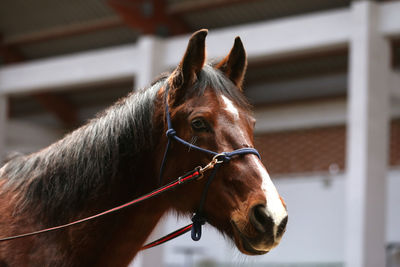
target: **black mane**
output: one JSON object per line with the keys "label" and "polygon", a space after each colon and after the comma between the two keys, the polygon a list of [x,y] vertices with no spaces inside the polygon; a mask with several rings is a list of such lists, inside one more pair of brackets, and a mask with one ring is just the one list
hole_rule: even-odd
{"label": "black mane", "polygon": [[153,149],[153,143],[150,137],[153,129],[152,121],[156,94],[163,82],[157,82],[150,88],[138,91],[127,96],[80,128],[69,134],[59,141],[48,147],[36,153],[29,155],[16,157],[6,164],[3,176],[8,178],[6,186],[12,190],[21,190],[22,194],[21,203],[22,210],[37,207],[39,213],[61,218],[60,214],[67,210],[73,211],[82,208],[82,200],[91,199],[97,195],[106,195],[109,188],[121,178],[119,172],[125,169],[133,173],[136,166],[132,162],[140,163],[140,159],[143,153]]}

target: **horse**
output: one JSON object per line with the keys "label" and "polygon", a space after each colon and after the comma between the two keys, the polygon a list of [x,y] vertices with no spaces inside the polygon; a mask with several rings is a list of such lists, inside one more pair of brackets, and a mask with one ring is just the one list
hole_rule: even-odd
{"label": "horse", "polygon": [[[255,123],[250,106],[243,93],[243,81],[247,66],[247,57],[241,39],[237,37],[228,55],[219,62],[206,63],[205,41],[208,30],[201,30],[192,34],[180,63],[172,72],[161,76],[147,88],[133,92],[82,126],[55,143],[35,153],[17,156],[4,164],[0,170],[0,237],[10,236],[67,223],[112,208],[153,190],[199,165],[203,166],[210,162],[210,155],[176,142],[171,142],[168,157],[164,158],[165,148],[169,141],[165,133],[168,129],[167,112],[178,136],[189,143],[205,149],[220,152],[254,148],[253,133]],[[127,266],[138,253],[162,216],[173,210],[179,217],[193,214],[196,210],[207,182],[205,177],[113,214],[56,231],[0,243],[0,266]],[[278,245],[286,228],[288,217],[285,203],[277,191],[260,159],[254,153],[236,156],[221,166],[209,188],[203,209],[207,222],[229,238],[242,253],[249,255],[265,254]],[[165,160],[165,165],[161,174],[160,167]]]}

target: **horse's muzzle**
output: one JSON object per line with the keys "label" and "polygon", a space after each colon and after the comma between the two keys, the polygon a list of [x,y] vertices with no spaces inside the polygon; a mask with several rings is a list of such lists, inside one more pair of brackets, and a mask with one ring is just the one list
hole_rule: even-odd
{"label": "horse's muzzle", "polygon": [[267,213],[264,205],[257,205],[252,207],[249,213],[249,221],[246,227],[239,228],[237,223],[232,221],[235,236],[235,240],[240,250],[244,253],[250,255],[260,255],[268,252],[279,244],[285,231],[288,220],[287,216],[277,223]]}

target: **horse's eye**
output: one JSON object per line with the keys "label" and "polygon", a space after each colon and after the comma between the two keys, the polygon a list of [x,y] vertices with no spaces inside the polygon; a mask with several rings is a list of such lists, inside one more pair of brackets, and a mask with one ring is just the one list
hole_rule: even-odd
{"label": "horse's eye", "polygon": [[207,123],[204,119],[200,118],[196,118],[192,120],[191,125],[194,131],[205,131],[209,130],[209,127]]}

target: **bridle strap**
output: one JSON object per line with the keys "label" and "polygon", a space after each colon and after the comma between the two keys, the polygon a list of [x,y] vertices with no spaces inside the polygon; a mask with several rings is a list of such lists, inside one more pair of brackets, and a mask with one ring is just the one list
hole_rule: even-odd
{"label": "bridle strap", "polygon": [[[219,153],[200,147],[188,142],[176,135],[178,134],[173,127],[169,109],[168,101],[168,97],[169,85],[167,81],[166,83],[164,97],[165,109],[165,113],[167,125],[167,129],[166,134],[168,140],[161,165],[159,175],[159,185],[162,181],[162,176],[164,172],[169,150],[172,142],[170,141],[174,140],[188,147],[193,150],[195,150],[215,156],[219,154]],[[225,157],[225,161],[229,161],[232,156],[239,155],[250,154],[254,154],[261,159],[259,152],[254,148],[242,148],[229,152],[224,152]]]}
{"label": "bridle strap", "polygon": [[254,148],[247,147],[238,149],[233,151],[229,152],[218,153],[195,145],[177,136],[177,132],[174,130],[171,119],[169,109],[168,98],[169,85],[167,81],[165,88],[165,93],[164,95],[166,119],[168,128],[166,134],[168,140],[161,165],[159,175],[159,184],[163,183],[162,182],[162,178],[167,160],[168,154],[171,144],[173,140],[186,146],[193,150],[195,150],[211,155],[215,158],[219,159],[215,165],[213,166],[213,170],[209,177],[205,186],[203,190],[200,202],[197,210],[192,217],[193,226],[191,229],[192,233],[191,234],[192,240],[196,241],[200,240],[202,232],[202,225],[206,224],[206,219],[204,215],[203,208],[205,203],[209,188],[217,173],[222,164],[227,163],[230,161],[232,157],[237,156],[243,155],[252,154],[256,155],[260,160],[261,158],[259,152]]}
{"label": "bridle strap", "polygon": [[218,171],[221,165],[221,163],[217,163],[211,173],[203,190],[200,202],[198,208],[196,212],[192,217],[191,219],[193,223],[193,227],[192,229],[191,236],[192,240],[197,241],[199,241],[201,237],[202,233],[202,225],[206,224],[206,219],[203,212],[203,208],[208,194],[208,190]]}

